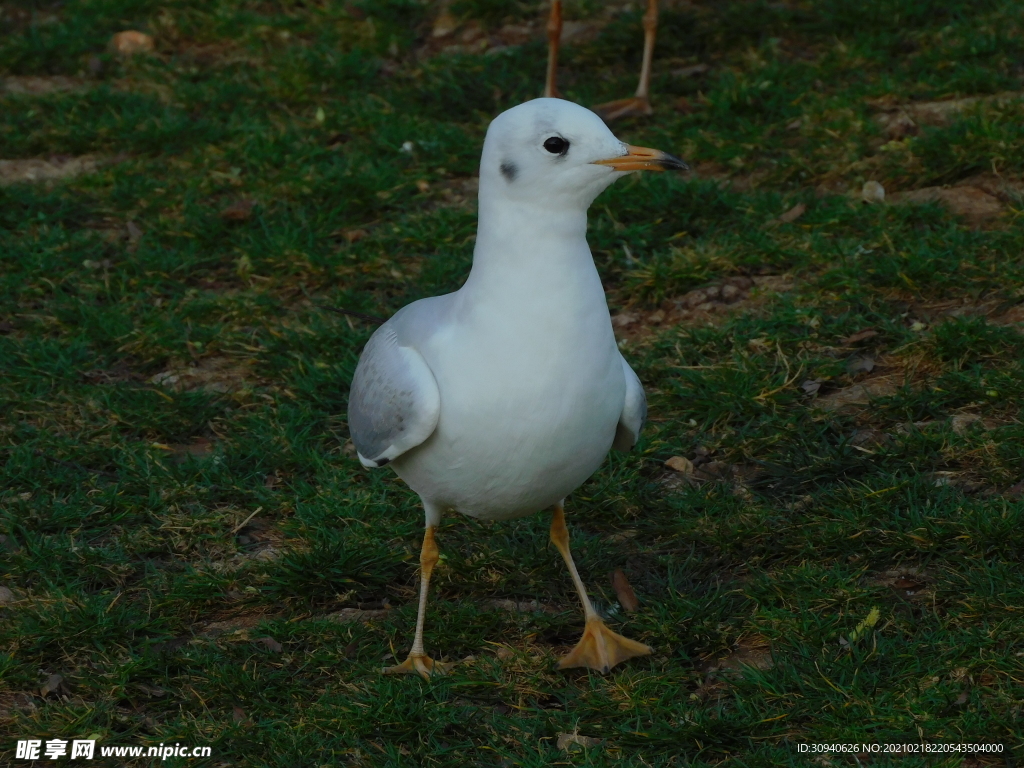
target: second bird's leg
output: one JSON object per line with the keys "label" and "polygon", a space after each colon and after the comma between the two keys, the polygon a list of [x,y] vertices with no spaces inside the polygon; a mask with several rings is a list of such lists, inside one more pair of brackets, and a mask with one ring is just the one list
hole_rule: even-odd
{"label": "second bird's leg", "polygon": [[559,668],[585,667],[606,673],[619,663],[627,659],[652,653],[653,649],[648,646],[621,636],[608,628],[593,608],[569,550],[569,535],[565,523],[563,507],[561,503],[555,506],[550,532],[551,540],[564,559],[583,605],[586,623],[582,638],[568,655],[560,660]]}
{"label": "second bird's leg", "polygon": [[648,0],[647,10],[643,17],[644,39],[644,50],[639,84],[634,97],[610,102],[594,107],[594,111],[608,122],[622,117],[638,115],[651,115],[653,111],[649,100],[650,78],[658,17],[658,0]]}
{"label": "second bird's leg", "polygon": [[439,554],[434,535],[434,526],[427,524],[421,549],[420,562],[421,566],[419,604],[413,646],[406,661],[401,664],[385,668],[384,674],[418,673],[425,678],[429,678],[431,674],[445,674],[447,665],[435,661],[424,652],[423,635],[429,583],[432,571],[439,559]]}
{"label": "second bird's leg", "polygon": [[560,40],[562,28],[562,13],[561,0],[552,0],[550,13],[547,25],[548,47],[548,59],[545,84],[544,97],[560,98],[556,83],[557,69]]}

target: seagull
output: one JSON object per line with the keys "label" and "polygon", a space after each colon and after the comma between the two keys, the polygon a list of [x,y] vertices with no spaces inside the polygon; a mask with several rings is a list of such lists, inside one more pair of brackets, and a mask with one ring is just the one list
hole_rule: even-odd
{"label": "seagull", "polygon": [[443,514],[452,511],[483,520],[500,521],[553,510],[550,538],[565,562],[582,603],[586,622],[582,639],[559,663],[560,668],[585,667],[605,673],[626,659],[651,653],[653,649],[609,630],[594,609],[571,556],[563,509],[564,499],[596,471],[611,448],[627,451],[637,442],[647,414],[643,386],[617,348],[602,284],[586,239],[587,211],[594,199],[615,180],[635,171],[686,170],[685,162],[665,152],[624,144],[594,112],[562,99],[539,98],[506,110],[491,122],[484,141],[480,169],[478,230],[471,270],[463,286],[453,293],[422,299],[405,306],[373,333],[361,355],[351,385],[348,415],[350,433],[362,464],[369,469],[388,465],[420,496],[426,516],[420,558],[420,593],[414,640],[406,662],[383,670],[387,673],[443,674],[448,666],[426,655],[423,636],[429,581],[440,554],[434,536]]}
{"label": "seagull", "polygon": [[[595,106],[594,111],[607,122],[626,117],[652,115],[653,109],[649,100],[651,70],[658,20],[658,0],[647,0],[647,8],[641,21],[644,31],[644,46],[640,77],[635,96],[610,102]],[[561,0],[552,0],[546,29],[548,38],[548,60],[544,93],[544,97],[559,97],[556,82],[558,56],[562,29],[562,7]]]}

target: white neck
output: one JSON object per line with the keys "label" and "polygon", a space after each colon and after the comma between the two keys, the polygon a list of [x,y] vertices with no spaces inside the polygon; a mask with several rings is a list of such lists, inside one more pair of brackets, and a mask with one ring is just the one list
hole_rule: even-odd
{"label": "white neck", "polygon": [[521,307],[523,298],[529,296],[531,306],[546,301],[574,304],[582,297],[604,301],[603,290],[586,240],[587,216],[585,208],[552,210],[536,203],[481,194],[478,229],[472,269],[463,290],[470,294],[486,291],[489,301],[500,301],[505,298]]}

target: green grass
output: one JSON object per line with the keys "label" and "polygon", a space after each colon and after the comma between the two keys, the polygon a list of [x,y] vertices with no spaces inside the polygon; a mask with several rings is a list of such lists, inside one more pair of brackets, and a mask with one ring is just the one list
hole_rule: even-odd
{"label": "green grass", "polygon": [[[115,160],[70,182],[0,187],[0,578],[17,600],[0,607],[0,760],[13,763],[15,738],[97,738],[104,744],[211,744],[213,758],[165,764],[222,766],[809,765],[798,743],[1003,743],[1001,757],[871,758],[870,765],[1005,766],[1024,757],[1024,502],[1016,485],[1024,476],[1024,341],[1016,312],[1024,295],[1020,199],[990,229],[974,230],[939,206],[869,206],[833,191],[877,180],[890,192],[959,181],[984,171],[1019,180],[1024,169],[1024,102],[982,102],[941,124],[894,141],[875,120],[877,106],[1021,91],[1024,17],[1014,1],[830,0],[680,4],[664,8],[655,64],[655,116],[614,126],[624,140],[674,151],[704,169],[701,177],[628,178],[601,196],[591,214],[590,241],[614,311],[639,315],[623,349],[647,388],[652,422],[632,454],[613,457],[567,504],[575,557],[592,595],[623,632],[657,649],[605,676],[554,668],[583,626],[572,584],[547,536],[547,516],[497,524],[446,518],[426,629],[428,650],[465,663],[429,682],[378,673],[411,645],[422,516],[416,497],[388,471],[364,471],[347,445],[347,384],[372,326],[325,309],[340,306],[386,317],[413,299],[457,288],[470,265],[476,211],[470,187],[487,123],[497,112],[540,93],[544,63],[543,38],[491,54],[438,53],[429,31],[438,8],[413,0],[338,3],[101,0],[51,7],[23,1],[3,6],[0,74],[83,76],[82,92],[0,96],[0,158],[93,154]],[[587,105],[631,94],[642,49],[637,2],[592,42],[565,49],[561,85],[567,97]],[[731,311],[679,321],[673,299],[738,276],[785,278],[783,293],[756,293]],[[493,32],[544,13],[533,1],[461,0],[452,12]],[[740,467],[745,482],[683,483],[662,465],[674,455]],[[123,62],[105,51],[111,34],[134,26],[155,35],[157,54]],[[889,375],[896,381],[869,405],[821,408],[836,392]],[[637,614],[620,613],[608,579],[621,567],[643,601]],[[570,754],[555,747],[558,735],[575,731],[604,743]],[[491,600],[541,601],[550,612],[494,611]],[[257,201],[248,220],[229,221],[219,211],[242,198]],[[603,3],[568,3],[569,16],[603,18]],[[344,624],[327,617],[353,607],[377,612]],[[790,224],[775,219],[800,201],[807,213]],[[701,61],[710,69],[684,79],[670,72]],[[878,367],[850,374],[850,361],[868,355]],[[39,695],[50,674],[64,678],[59,692]],[[165,371],[183,375],[176,387],[152,382]],[[878,623],[855,632],[876,607]]]}

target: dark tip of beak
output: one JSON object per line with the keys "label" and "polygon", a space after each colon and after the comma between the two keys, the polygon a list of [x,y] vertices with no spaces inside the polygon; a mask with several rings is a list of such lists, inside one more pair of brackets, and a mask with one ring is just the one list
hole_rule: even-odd
{"label": "dark tip of beak", "polygon": [[664,155],[657,160],[658,164],[665,170],[685,171],[691,171],[690,166],[683,160],[673,155],[664,152]]}

